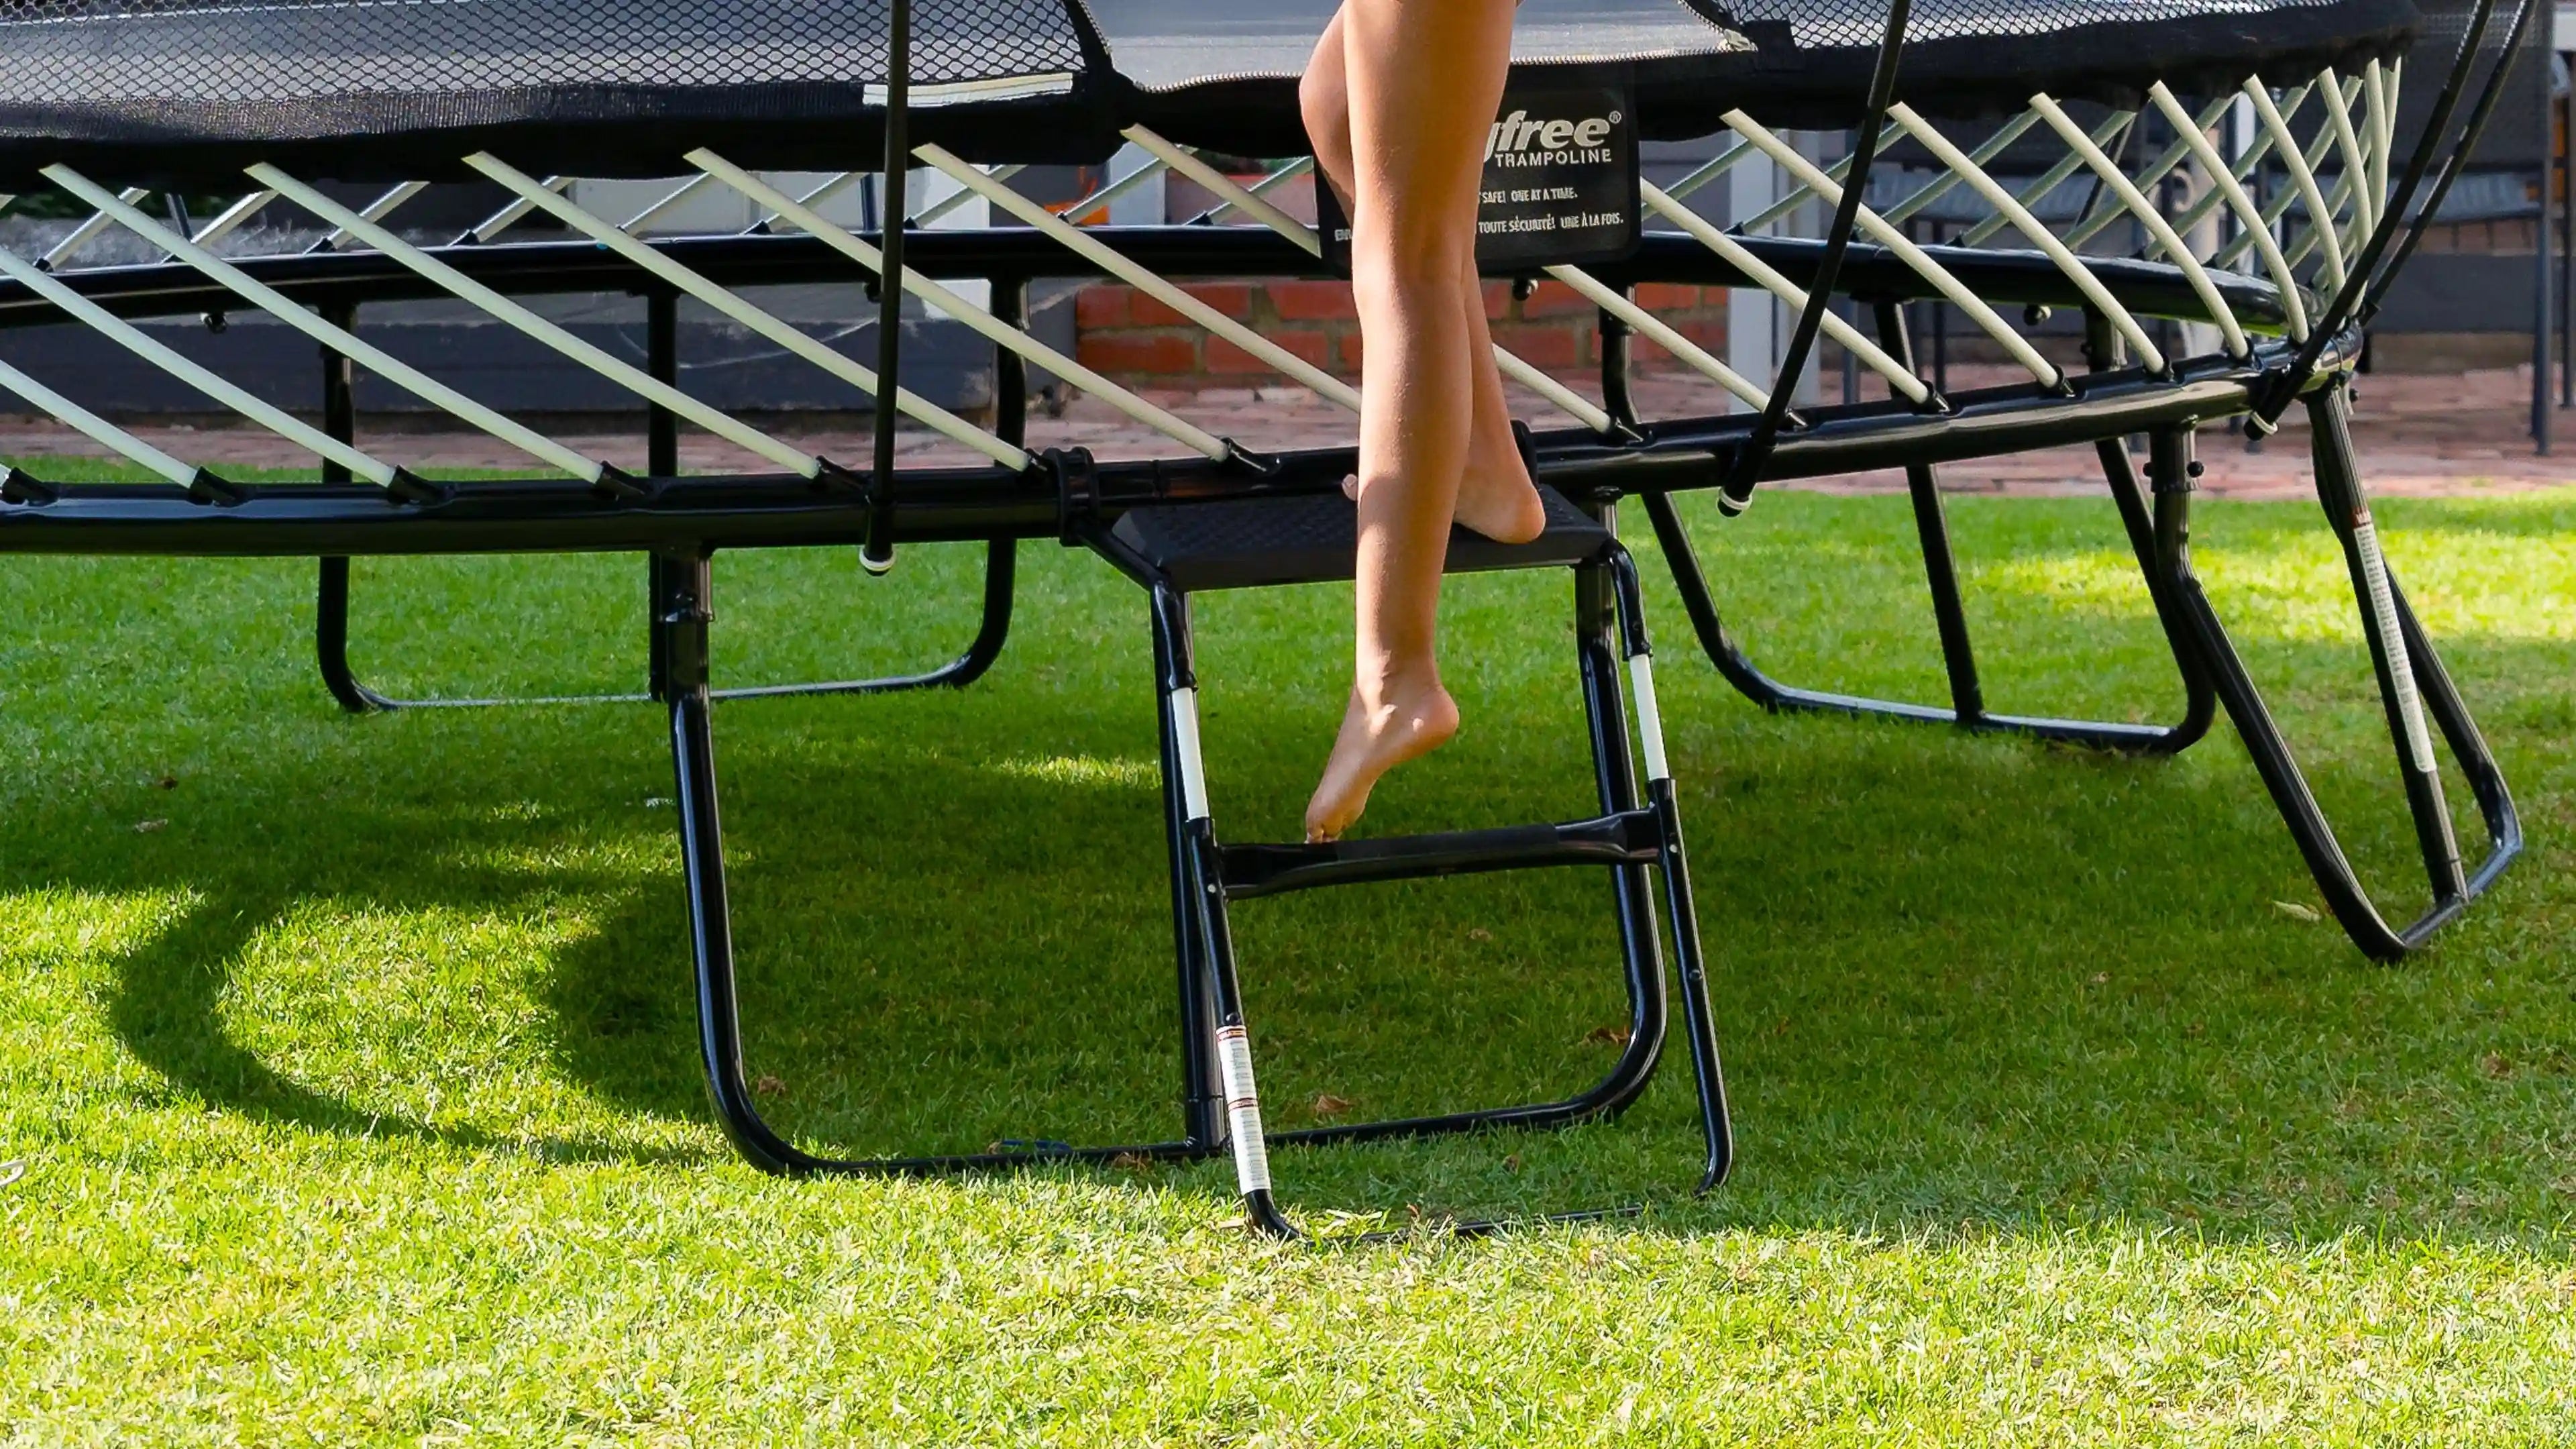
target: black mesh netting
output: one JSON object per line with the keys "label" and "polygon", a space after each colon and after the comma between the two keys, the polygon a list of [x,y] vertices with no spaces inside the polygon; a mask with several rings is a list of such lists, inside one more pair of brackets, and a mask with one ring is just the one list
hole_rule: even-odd
{"label": "black mesh netting", "polygon": [[[2324,65],[2348,66],[2404,52],[2420,22],[2412,0],[1913,0],[1897,94],[1920,111],[1952,117],[2010,115],[2037,93],[2135,107],[2149,83],[2161,81],[2185,96],[2215,94],[2257,74],[2279,85],[2303,81]],[[1755,65],[1764,73],[1763,97],[1781,124],[1839,128],[1853,124],[1889,11],[1884,0],[1692,0],[1740,28],[1757,46]]]}
{"label": "black mesh netting", "polygon": [[[0,0],[0,138],[50,135],[72,142],[219,147],[228,142],[453,136],[511,126],[558,126],[566,137],[604,126],[688,122],[816,127],[791,148],[856,156],[873,130],[868,91],[888,73],[888,0],[154,0]],[[1088,66],[1084,39],[1065,0],[914,0],[911,78],[918,87],[963,87],[996,106],[1067,94]],[[645,161],[624,156],[621,139],[593,133],[572,144],[567,162],[585,154],[610,171]]]}
{"label": "black mesh netting", "polygon": [[[887,0],[316,0],[0,0],[0,95],[13,102],[173,101],[242,104],[373,94],[472,93],[583,85],[691,88],[862,82],[886,76],[889,21]],[[911,76],[917,84],[949,84],[1070,73],[1083,68],[1083,47],[1061,0],[915,0]]]}
{"label": "black mesh netting", "polygon": [[[1914,0],[1906,29],[1909,43],[1957,39],[2002,42],[2079,32],[2085,27],[2155,25],[2189,27],[2242,18],[2259,22],[2277,12],[2331,6],[2336,0],[2044,0]],[[1875,46],[1883,35],[1889,8],[1879,0],[1720,0],[1710,8],[1732,16],[1742,25],[1783,24],[1800,48]],[[1995,56],[1999,68],[2018,64],[2008,45]]]}
{"label": "black mesh netting", "polygon": [[[0,0],[0,190],[24,189],[44,162],[65,161],[112,180],[161,185],[209,183],[256,159],[350,180],[448,178],[463,152],[487,148],[523,167],[592,176],[677,174],[688,149],[707,144],[768,169],[867,169],[882,140],[881,104],[868,94],[886,70],[886,0]],[[1129,119],[1235,154],[1280,155],[1303,149],[1294,73],[1334,7],[1328,0],[915,0],[914,82],[934,89],[914,111],[914,133],[984,162],[1102,160]],[[1916,0],[1898,93],[1920,111],[1950,116],[2018,111],[2033,91],[2129,104],[2151,80],[2204,95],[2256,71],[2284,80],[2401,49],[2420,19],[2409,0]],[[1774,125],[1838,129],[1855,123],[1886,12],[1883,0],[1526,0],[1520,63],[1596,73],[1631,86],[1644,134],[1658,139],[1705,135],[1737,106]]]}

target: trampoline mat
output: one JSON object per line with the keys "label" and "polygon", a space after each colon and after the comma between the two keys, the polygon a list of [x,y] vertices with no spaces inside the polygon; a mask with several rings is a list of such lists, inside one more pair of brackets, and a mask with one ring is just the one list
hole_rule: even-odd
{"label": "trampoline mat", "polygon": [[[364,181],[453,178],[461,154],[486,148],[529,170],[595,176],[678,174],[686,150],[710,145],[749,165],[779,169],[868,169],[880,150],[888,0],[0,0],[0,187],[27,189],[37,167],[61,160],[110,181],[171,186],[236,181],[239,166],[265,159],[316,178]],[[1334,8],[1333,0],[914,0],[914,134],[981,162],[1095,162],[1115,149],[1122,126],[1140,121],[1185,143],[1259,157],[1303,151],[1294,85]],[[1899,92],[1921,111],[1958,116],[2017,109],[2035,89],[2081,99],[2125,100],[2154,79],[2188,92],[2231,84],[2258,67],[2285,75],[2400,51],[2418,19],[2410,0],[1916,0]],[[1631,86],[1641,135],[1668,140],[1706,134],[1738,106],[1777,126],[1842,127],[1855,121],[1885,11],[1871,0],[1526,0],[1515,25],[1516,64]]]}

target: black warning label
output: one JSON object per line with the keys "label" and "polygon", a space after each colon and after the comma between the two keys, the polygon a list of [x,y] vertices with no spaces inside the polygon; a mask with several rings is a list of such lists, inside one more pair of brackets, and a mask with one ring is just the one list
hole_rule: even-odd
{"label": "black warning label", "polygon": [[[1612,87],[1523,86],[1516,83],[1506,93],[1500,114],[1488,132],[1478,210],[1477,262],[1490,273],[1526,270],[1548,265],[1598,263],[1626,258],[1635,251],[1640,235],[1639,163],[1631,107],[1623,90]],[[1348,272],[1350,227],[1328,186],[1318,196],[1326,260],[1340,271]]]}

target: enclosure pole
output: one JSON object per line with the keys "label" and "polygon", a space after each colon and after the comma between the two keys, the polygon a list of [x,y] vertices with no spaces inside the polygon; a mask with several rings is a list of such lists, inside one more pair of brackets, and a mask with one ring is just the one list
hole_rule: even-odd
{"label": "enclosure pole", "polygon": [[893,563],[892,480],[895,461],[896,413],[894,401],[899,385],[899,359],[904,267],[905,195],[910,157],[907,129],[911,0],[891,0],[884,122],[884,158],[880,281],[874,447],[868,534],[861,553],[862,566],[874,573],[884,573]]}

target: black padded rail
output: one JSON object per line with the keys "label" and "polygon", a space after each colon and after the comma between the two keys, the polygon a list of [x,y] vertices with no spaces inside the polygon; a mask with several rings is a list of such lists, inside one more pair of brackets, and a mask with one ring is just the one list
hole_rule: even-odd
{"label": "black padded rail", "polygon": [[[1356,506],[1343,497],[1327,494],[1135,509],[1125,514],[1114,529],[1115,536],[1187,592],[1353,579],[1357,538]],[[1502,545],[1462,528],[1452,529],[1446,570],[1455,573],[1570,566],[1595,559],[1614,543],[1610,533],[1555,491],[1541,487],[1549,524],[1540,538],[1523,545]]]}

